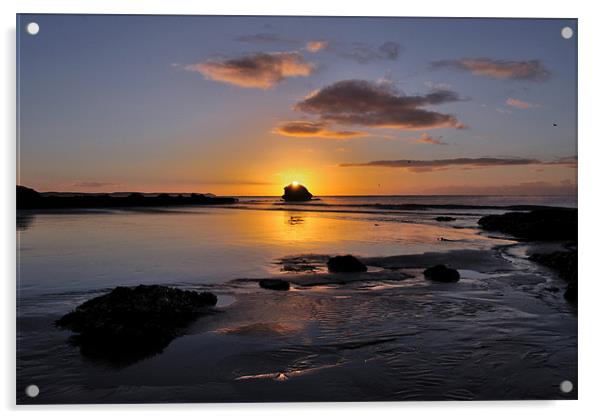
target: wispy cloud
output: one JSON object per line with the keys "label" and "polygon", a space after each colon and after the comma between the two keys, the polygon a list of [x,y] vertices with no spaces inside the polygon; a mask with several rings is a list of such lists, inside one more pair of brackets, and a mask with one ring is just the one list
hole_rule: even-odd
{"label": "wispy cloud", "polygon": [[547,79],[550,73],[539,60],[519,61],[496,60],[489,58],[463,58],[455,60],[443,60],[432,62],[431,67],[436,69],[443,68],[453,68],[470,72],[474,75],[488,77],[496,79],[509,79],[539,81]]}
{"label": "wispy cloud", "polygon": [[345,163],[338,165],[341,167],[381,167],[405,169],[412,172],[427,172],[437,170],[460,169],[464,170],[491,167],[516,166],[543,165],[547,165],[571,167],[575,167],[577,163],[576,157],[570,156],[548,161],[544,161],[536,159],[518,158],[503,158],[487,157],[473,158],[463,157],[447,159],[431,160],[389,160],[373,161],[365,163]]}
{"label": "wispy cloud", "polygon": [[306,61],[302,55],[297,52],[274,52],[270,53],[259,53],[236,58],[220,60],[211,60],[185,66],[186,70],[200,73],[208,79],[247,88],[269,89],[287,78],[310,76],[315,70],[315,65]]}
{"label": "wispy cloud", "polygon": [[509,106],[514,107],[520,109],[527,109],[536,107],[540,107],[540,105],[524,101],[514,98],[508,98],[505,103]]}
{"label": "wispy cloud", "polygon": [[358,131],[338,130],[331,130],[326,123],[322,122],[306,121],[290,121],[283,123],[274,129],[273,133],[280,135],[292,137],[308,137],[334,139],[347,139],[367,136],[367,133]]}
{"label": "wispy cloud", "polygon": [[262,33],[249,34],[236,37],[235,40],[240,42],[251,43],[277,44],[298,44],[299,41],[289,38],[282,37],[282,36],[272,32],[260,32]]}
{"label": "wispy cloud", "polygon": [[294,109],[317,116],[326,122],[371,127],[382,127],[408,130],[427,129],[448,127],[459,128],[466,128],[454,116],[425,109],[423,107],[453,102],[461,100],[456,92],[445,90],[437,90],[422,96],[406,96],[396,91],[390,83],[377,83],[361,80],[347,80],[337,82],[314,92],[295,105]]}
{"label": "wispy cloud", "polygon": [[333,49],[339,56],[353,60],[361,64],[377,61],[390,61],[397,60],[400,55],[402,49],[399,43],[392,41],[387,41],[380,45],[374,45],[357,42],[348,44],[346,43],[333,43]]}
{"label": "wispy cloud", "polygon": [[449,144],[443,141],[441,136],[437,137],[434,137],[426,133],[422,133],[419,138],[410,138],[411,141],[419,143],[438,145],[447,145]]}
{"label": "wispy cloud", "polygon": [[328,41],[321,40],[319,41],[310,41],[306,43],[305,49],[310,52],[313,53],[320,51],[328,47],[329,43]]}

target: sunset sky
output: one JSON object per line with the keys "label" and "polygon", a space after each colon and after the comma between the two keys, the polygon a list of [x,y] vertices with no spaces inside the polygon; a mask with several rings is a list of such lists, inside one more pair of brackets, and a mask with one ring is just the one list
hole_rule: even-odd
{"label": "sunset sky", "polygon": [[[43,191],[83,191],[210,192],[222,195],[280,195],[284,185],[296,180],[306,185],[314,195],[425,194],[576,194],[576,36],[563,40],[560,30],[567,25],[577,32],[576,20],[247,17],[20,15],[18,33],[19,125],[20,153],[18,183]],[[33,20],[41,25],[38,36],[27,35],[24,27]]]}

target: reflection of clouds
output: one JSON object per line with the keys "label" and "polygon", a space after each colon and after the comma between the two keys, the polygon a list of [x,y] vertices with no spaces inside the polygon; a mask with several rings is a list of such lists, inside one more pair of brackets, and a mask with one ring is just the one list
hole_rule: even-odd
{"label": "reflection of clouds", "polygon": [[35,215],[32,213],[23,213],[17,212],[16,221],[17,232],[18,231],[24,231],[30,228],[35,220]]}

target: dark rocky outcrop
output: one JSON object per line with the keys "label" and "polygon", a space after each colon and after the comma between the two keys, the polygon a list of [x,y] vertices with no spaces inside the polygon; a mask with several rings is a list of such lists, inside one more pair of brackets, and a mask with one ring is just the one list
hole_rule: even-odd
{"label": "dark rocky outcrop", "polygon": [[549,209],[541,209],[528,212],[511,212],[499,215],[489,215],[481,218],[477,223],[485,230],[502,232],[526,240],[549,241],[560,241],[577,240],[577,209],[551,208]]}
{"label": "dark rocky outcrop", "polygon": [[548,267],[557,272],[559,276],[569,282],[564,295],[567,300],[577,302],[578,277],[577,272],[577,251],[576,246],[578,235],[578,209],[566,208],[548,208],[534,210],[527,212],[512,212],[500,215],[490,215],[480,218],[479,223],[484,230],[497,231],[512,235],[525,241],[556,241],[563,242],[571,250],[546,253],[534,253],[528,259]]}
{"label": "dark rocky outcrop", "polygon": [[425,278],[428,280],[439,282],[458,282],[460,279],[460,275],[458,271],[454,269],[446,267],[445,265],[437,265],[426,269],[423,273]]}
{"label": "dark rocky outcrop", "polygon": [[218,298],[212,293],[188,291],[157,285],[140,285],[134,288],[118,287],[107,294],[88,300],[55,322],[57,327],[70,330],[78,334],[72,338],[72,342],[79,347],[83,355],[107,360],[116,364],[128,364],[142,358],[159,353],[175,338],[182,334],[185,327],[200,316],[209,313],[208,309],[216,304]]}
{"label": "dark rocky outcrop", "polygon": [[179,195],[161,194],[154,196],[134,192],[127,195],[107,194],[69,193],[68,194],[48,193],[41,194],[34,190],[23,186],[17,186],[17,209],[56,209],[79,208],[143,207],[160,206],[200,205],[232,204],[237,202],[237,198],[225,197],[214,197],[209,194],[205,195],[201,194]]}
{"label": "dark rocky outcrop", "polygon": [[288,202],[296,202],[307,201],[311,200],[313,196],[306,187],[300,184],[288,184],[284,189],[284,194],[282,195],[282,199]]}
{"label": "dark rocky outcrop", "polygon": [[542,254],[543,253],[534,253],[528,259],[545,266],[553,270],[558,273],[558,276],[568,282],[568,285],[563,296],[570,301],[577,301],[578,279],[577,271],[578,259],[576,250],[572,250],[568,251],[560,251]]}
{"label": "dark rocky outcrop", "polygon": [[439,216],[435,218],[436,221],[441,222],[447,222],[456,221],[456,218],[448,216]]}
{"label": "dark rocky outcrop", "polygon": [[286,281],[278,279],[264,279],[259,282],[260,287],[267,289],[281,291],[287,291],[290,289],[290,285],[288,281]]}
{"label": "dark rocky outcrop", "polygon": [[367,266],[360,261],[352,255],[346,255],[342,256],[336,256],[329,259],[327,263],[328,271],[334,273],[344,273],[363,272],[367,272]]}

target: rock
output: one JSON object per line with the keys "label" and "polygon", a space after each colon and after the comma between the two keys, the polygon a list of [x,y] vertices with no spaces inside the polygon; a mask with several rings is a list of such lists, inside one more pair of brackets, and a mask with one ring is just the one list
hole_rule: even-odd
{"label": "rock", "polygon": [[33,189],[24,186],[16,185],[16,199],[17,209],[25,209],[36,208],[42,200],[43,198],[41,194]]}
{"label": "rock", "polygon": [[445,265],[437,265],[426,269],[423,273],[426,279],[433,281],[442,282],[458,282],[460,279],[460,275],[458,271],[454,269],[446,267]]}
{"label": "rock", "polygon": [[182,334],[184,328],[201,315],[208,313],[208,308],[216,304],[217,298],[213,293],[188,291],[157,285],[140,285],[134,288],[118,287],[107,294],[88,300],[55,322],[56,327],[70,330],[78,334],[73,339],[73,343],[80,347],[82,354],[92,357],[106,359],[114,363],[127,364],[144,357],[159,353],[175,338]]}
{"label": "rock", "polygon": [[447,222],[456,221],[456,218],[447,216],[439,216],[435,218],[436,221],[441,222]]}
{"label": "rock", "polygon": [[155,196],[148,196],[135,192],[124,196],[120,194],[113,194],[67,193],[41,194],[32,189],[22,186],[17,186],[17,209],[53,209],[76,208],[134,207],[170,206],[187,205],[210,205],[233,204],[238,202],[237,198],[229,197],[218,197],[200,194],[191,194],[191,196],[162,194]]}
{"label": "rock", "polygon": [[489,215],[481,218],[478,223],[483,229],[491,231],[499,231],[522,239],[529,240],[552,241],[577,240],[577,209],[563,208],[550,208],[548,209],[540,209],[527,212],[512,212],[499,215]]}
{"label": "rock", "polygon": [[366,272],[368,267],[352,255],[346,255],[344,256],[336,256],[329,259],[327,263],[328,268],[329,272],[338,273]]}
{"label": "rock", "polygon": [[288,281],[286,281],[278,279],[264,279],[259,282],[260,287],[267,289],[282,291],[287,291],[290,289],[290,285]]}
{"label": "rock", "polygon": [[564,296],[568,301],[577,302],[578,278],[577,272],[578,268],[578,257],[577,250],[574,249],[569,251],[558,251],[544,254],[536,253],[529,256],[529,261],[530,260],[545,266],[553,270],[558,273],[558,276],[568,282],[568,285],[565,291]]}
{"label": "rock", "polygon": [[284,195],[281,196],[285,201],[290,202],[308,201],[312,199],[313,195],[308,191],[306,187],[300,184],[288,184],[284,189]]}

